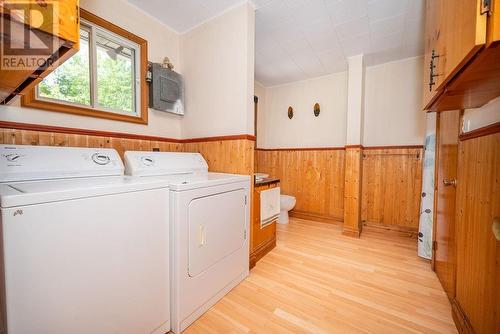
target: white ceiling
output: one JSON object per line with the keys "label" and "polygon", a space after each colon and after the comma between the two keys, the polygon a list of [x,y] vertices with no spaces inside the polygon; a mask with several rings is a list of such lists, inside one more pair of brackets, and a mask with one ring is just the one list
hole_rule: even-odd
{"label": "white ceiling", "polygon": [[276,85],[347,70],[347,62],[346,57],[365,53],[367,66],[419,55],[423,55],[424,15],[424,0],[253,0],[257,7],[256,16],[256,80],[267,86]]}
{"label": "white ceiling", "polygon": [[126,0],[130,3],[148,13],[162,22],[177,32],[181,33],[185,32],[218,15],[230,8],[236,5],[244,3],[244,0]]}
{"label": "white ceiling", "polygon": [[[424,0],[252,0],[256,7],[256,80],[267,86],[271,86],[343,71],[347,70],[347,57],[361,53],[366,55],[365,61],[368,66],[405,58],[422,55],[424,46]],[[127,0],[131,3],[149,13],[177,31],[182,33],[202,23],[232,7],[244,1],[238,0]]]}

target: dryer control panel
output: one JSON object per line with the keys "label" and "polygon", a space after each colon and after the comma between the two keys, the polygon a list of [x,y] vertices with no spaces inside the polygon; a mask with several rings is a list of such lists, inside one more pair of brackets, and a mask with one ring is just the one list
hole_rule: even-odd
{"label": "dryer control panel", "polygon": [[85,177],[123,175],[124,167],[122,162],[117,152],[113,149],[105,149],[62,147],[34,146],[24,145],[0,145],[0,182],[8,182],[37,180],[58,179],[80,177]]}
{"label": "dryer control panel", "polygon": [[156,176],[163,175],[186,174],[204,174],[208,173],[208,165],[202,155],[198,153],[159,152],[127,151],[125,154],[125,174],[135,176]]}

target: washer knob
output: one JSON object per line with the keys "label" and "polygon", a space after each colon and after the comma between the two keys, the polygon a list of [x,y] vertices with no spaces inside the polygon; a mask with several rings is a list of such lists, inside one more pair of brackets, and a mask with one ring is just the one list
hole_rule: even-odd
{"label": "washer knob", "polygon": [[5,158],[8,160],[6,161],[15,162],[21,157],[21,155],[14,153],[12,154],[5,155]]}
{"label": "washer knob", "polygon": [[92,159],[96,164],[101,165],[106,165],[110,163],[111,161],[110,157],[107,155],[99,153],[96,153],[92,155]]}
{"label": "washer knob", "polygon": [[142,158],[141,156],[141,161],[143,165],[149,167],[149,166],[153,166],[154,164],[155,163],[153,158],[145,156],[143,156]]}

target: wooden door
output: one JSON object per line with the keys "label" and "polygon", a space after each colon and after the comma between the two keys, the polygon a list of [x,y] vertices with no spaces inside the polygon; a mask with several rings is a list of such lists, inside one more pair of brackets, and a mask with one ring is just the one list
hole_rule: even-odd
{"label": "wooden door", "polygon": [[458,153],[458,143],[460,116],[458,111],[446,111],[438,114],[438,127],[437,150],[438,154],[437,163],[436,192],[436,218],[434,228],[434,254],[433,252],[434,269],[444,288],[450,299],[454,297],[455,293],[456,246],[455,242],[456,188]]}
{"label": "wooden door", "polygon": [[472,328],[475,333],[500,333],[500,242],[495,237],[493,231],[494,219],[500,218],[500,132],[481,137],[462,141],[460,145],[458,186],[457,191],[457,269],[456,296],[456,303],[463,317],[460,322],[465,324],[465,328]]}

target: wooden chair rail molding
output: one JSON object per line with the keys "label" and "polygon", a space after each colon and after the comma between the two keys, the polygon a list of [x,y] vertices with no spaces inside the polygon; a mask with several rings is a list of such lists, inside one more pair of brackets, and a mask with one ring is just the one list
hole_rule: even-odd
{"label": "wooden chair rail molding", "polygon": [[364,150],[370,150],[393,149],[422,149],[424,145],[399,145],[377,146],[373,146],[351,145],[345,145],[347,146],[329,147],[311,147],[303,148],[305,147],[289,148],[257,148],[254,150],[259,151],[267,152],[276,151],[325,151],[344,150],[347,148],[360,148]]}

